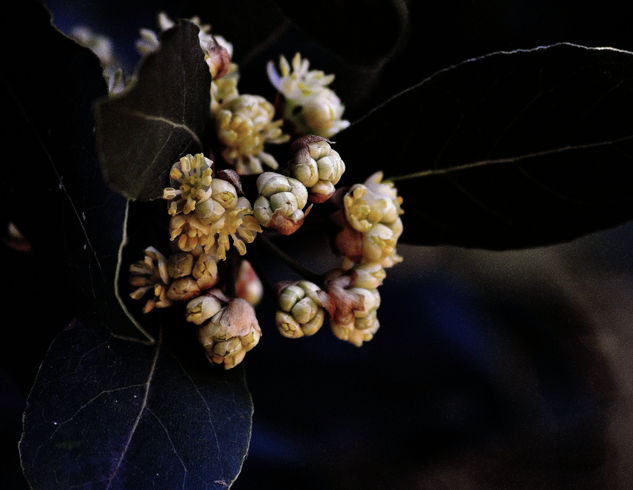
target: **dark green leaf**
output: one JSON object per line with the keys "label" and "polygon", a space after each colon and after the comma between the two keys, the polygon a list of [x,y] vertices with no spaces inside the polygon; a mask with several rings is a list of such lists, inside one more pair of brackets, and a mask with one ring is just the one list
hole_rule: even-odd
{"label": "dark green leaf", "polygon": [[198,39],[198,27],[187,21],[181,21],[178,25],[161,35],[161,47],[155,52],[145,57],[141,62],[133,84],[120,94],[97,103],[96,112],[97,142],[104,177],[111,187],[130,199],[148,200],[158,198],[167,184],[169,168],[183,154],[202,151],[201,137],[208,117],[210,94],[210,76]]}
{"label": "dark green leaf", "polygon": [[496,53],[467,61],[439,72],[390,100],[336,137],[348,168],[346,178],[361,180],[375,170],[384,170],[387,177],[399,177],[396,184],[404,198],[405,241],[422,244],[446,244],[497,249],[537,246],[568,240],[593,231],[617,225],[633,218],[633,200],[626,176],[633,148],[633,53],[609,48],[589,48],[566,43],[529,50]]}
{"label": "dark green leaf", "polygon": [[113,338],[109,333],[92,322],[75,320],[52,344],[28,400],[20,451],[25,474],[33,488],[160,488],[207,489],[228,487],[239,473],[250,439],[252,405],[241,367],[226,371],[208,364],[193,338],[183,329],[165,330],[153,346]]}
{"label": "dark green leaf", "polygon": [[[47,311],[46,321],[64,326],[83,307],[109,318],[119,327],[121,335],[133,335],[137,333],[132,324],[119,317],[121,312],[114,294],[114,280],[118,250],[122,239],[125,200],[106,186],[100,171],[95,146],[92,107],[95,100],[107,94],[107,88],[98,59],[91,51],[78,45],[51,25],[49,12],[38,2],[18,2],[19,18],[28,18],[32,31],[28,36],[32,43],[46,48],[46,55],[34,60],[31,44],[23,42],[13,42],[3,37],[3,58],[7,68],[2,74],[0,90],[6,120],[12,122],[4,128],[4,168],[2,173],[3,207],[8,218],[15,222],[31,243],[38,262],[45,264],[47,281],[33,286],[38,288],[38,311]],[[4,27],[0,30],[4,36],[15,31]],[[3,21],[14,22],[13,18],[3,17]]]}

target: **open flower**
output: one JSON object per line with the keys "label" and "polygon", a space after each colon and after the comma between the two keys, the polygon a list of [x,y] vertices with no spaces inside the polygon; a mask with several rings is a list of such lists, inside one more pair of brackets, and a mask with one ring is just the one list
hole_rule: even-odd
{"label": "open flower", "polygon": [[212,183],[212,168],[213,162],[199,153],[194,156],[189,154],[183,157],[172,166],[169,174],[171,187],[165,188],[163,192],[163,198],[170,201],[168,210],[169,214],[173,216],[180,213],[188,214],[194,210],[197,203],[209,199],[212,193],[211,185]]}
{"label": "open flower", "polygon": [[264,151],[264,144],[271,143],[283,143],[288,141],[290,135],[284,135],[281,129],[282,120],[273,121],[274,109],[272,105],[261,96],[253,95],[239,95],[231,100],[226,106],[215,114],[215,119],[218,138],[224,146],[222,153],[223,158],[234,167],[239,174],[257,174],[263,172],[263,163],[272,168],[277,168],[278,164],[272,155]]}
{"label": "open flower", "polygon": [[144,259],[130,265],[129,269],[130,275],[129,283],[136,288],[129,296],[134,299],[140,299],[147,293],[151,291],[153,295],[146,303],[143,309],[143,313],[147,313],[156,307],[163,308],[170,306],[172,302],[167,296],[167,292],[170,282],[167,267],[167,262],[165,258],[158,250],[153,247],[147,247],[144,252],[145,254]]}
{"label": "open flower", "polygon": [[284,119],[292,123],[296,132],[303,134],[314,134],[328,138],[349,126],[350,122],[341,119],[344,111],[344,107],[339,98],[328,86],[334,79],[334,75],[327,75],[321,70],[309,70],[309,61],[296,52],[291,66],[285,57],[281,55],[279,64],[281,76],[276,70],[273,63],[269,62],[267,66],[268,75],[271,82],[284,97]]}

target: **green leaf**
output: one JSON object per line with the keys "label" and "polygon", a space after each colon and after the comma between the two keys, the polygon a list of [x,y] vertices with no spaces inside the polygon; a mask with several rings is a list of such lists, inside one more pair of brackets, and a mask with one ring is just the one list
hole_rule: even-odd
{"label": "green leaf", "polygon": [[374,171],[384,170],[387,178],[393,177],[404,200],[404,242],[430,245],[441,244],[498,249],[538,246],[572,239],[584,234],[620,224],[633,218],[633,200],[627,175],[633,147],[633,53],[609,48],[591,48],[564,43],[535,49],[496,53],[466,61],[441,71],[389,100],[337,136],[338,148],[347,164],[346,179],[361,181]]}
{"label": "green leaf", "polygon": [[253,409],[241,366],[227,372],[210,365],[193,337],[184,329],[162,328],[153,346],[115,338],[93,321],[75,320],[51,345],[28,399],[20,448],[21,461],[26,476],[32,488],[149,488],[215,489],[229,487],[239,473],[249,445]]}
{"label": "green leaf", "polygon": [[96,120],[97,142],[103,174],[109,185],[129,199],[149,200],[158,198],[167,184],[169,169],[176,160],[185,154],[202,151],[201,136],[208,118],[210,95],[210,74],[197,38],[198,27],[187,21],[180,21],[176,26],[162,34],[160,49],[148,55],[141,61],[134,81],[124,92],[101,101],[96,106]]}

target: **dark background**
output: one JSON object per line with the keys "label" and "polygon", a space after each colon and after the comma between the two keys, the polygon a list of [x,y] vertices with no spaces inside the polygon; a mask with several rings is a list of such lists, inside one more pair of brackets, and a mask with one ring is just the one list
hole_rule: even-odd
{"label": "dark background", "polygon": [[[633,488],[633,324],[632,227],[628,225],[554,247],[508,252],[402,246],[405,262],[390,270],[381,292],[380,329],[375,339],[360,350],[337,340],[325,328],[314,338],[291,341],[278,336],[270,320],[274,312],[268,303],[258,307],[264,334],[261,344],[247,356],[246,370],[256,409],[250,453],[234,488],[370,489]],[[519,1],[412,2],[408,2],[409,30],[399,53],[389,58],[379,76],[359,97],[345,98],[356,86],[334,85],[348,105],[348,115],[352,120],[373,105],[444,67],[488,52],[532,47],[560,41],[633,50],[632,17],[617,3],[583,6],[573,2]],[[15,448],[24,401],[50,339],[72,319],[73,307],[64,295],[65,279],[51,275],[51,267],[36,253],[18,252],[4,245],[2,262],[10,287],[3,304],[18,315],[6,315],[0,381],[3,392],[0,423],[3,445],[0,487],[21,488]],[[396,16],[372,16],[379,2],[354,2],[354,9],[334,0],[299,9],[290,2],[279,2],[294,21],[307,27],[339,57],[362,63],[399,35]],[[155,27],[155,13],[163,8],[173,17],[198,13],[223,35],[222,20],[205,17],[210,3],[198,10],[194,2],[109,2],[49,1],[56,23],[63,31],[82,23],[112,37],[118,55],[129,74],[138,58],[133,48],[139,27]],[[319,271],[337,263],[319,246],[294,238],[288,246]],[[250,57],[240,85],[243,91],[264,84],[265,50]],[[372,36],[337,41],[345,26],[362,21],[371,27]],[[293,55],[296,43],[311,50],[306,38],[284,37],[285,56]],[[238,63],[243,40],[233,39]],[[269,274],[290,277],[271,266]],[[318,28],[304,16],[321,20]],[[4,222],[10,219],[10,209],[4,211]]]}

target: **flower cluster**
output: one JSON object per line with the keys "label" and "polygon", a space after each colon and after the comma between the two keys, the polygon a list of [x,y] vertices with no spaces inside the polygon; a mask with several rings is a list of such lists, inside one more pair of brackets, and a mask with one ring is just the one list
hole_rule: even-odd
{"label": "flower cluster", "polygon": [[[328,213],[339,228],[332,241],[343,260],[341,267],[320,275],[304,270],[305,279],[278,283],[274,294],[279,308],[274,316],[278,332],[286,338],[295,339],[315,335],[328,321],[334,336],[358,346],[372,339],[378,329],[379,288],[386,276],[385,270],[403,259],[396,253],[396,243],[402,232],[402,200],[392,183],[384,182],[380,171],[361,183],[337,189],[347,167],[329,139],[350,124],[342,118],[344,107],[330,87],[335,77],[309,68],[309,61],[297,54],[290,64],[282,55],[279,74],[271,62],[267,71],[283,102],[276,107],[259,95],[238,93],[239,66],[231,60],[232,45],[193,19],[200,26],[199,41],[212,77],[209,117],[214,131],[208,157],[202,153],[185,155],[172,165],[163,194],[169,218],[168,231],[172,246],[171,253],[164,257],[155,247],[146,247],[143,259],[130,266],[131,297],[138,300],[148,297],[142,309],[145,313],[184,302],[184,318],[197,329],[197,337],[208,360],[229,369],[239,364],[263,335],[253,307],[261,300],[264,288],[250,262],[244,259],[248,246],[262,236],[264,247],[292,266],[293,259],[263,236],[291,235],[301,228],[314,206],[329,203],[319,208]],[[138,48],[145,54],[158,48],[160,41],[154,31],[142,30]],[[284,150],[287,165],[282,167],[265,146],[276,143],[280,156]],[[161,30],[169,29],[174,23],[163,13],[158,17]],[[242,183],[242,175],[258,174],[255,180]],[[275,171],[264,171],[264,164]]]}

